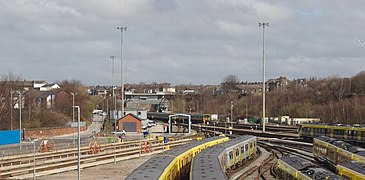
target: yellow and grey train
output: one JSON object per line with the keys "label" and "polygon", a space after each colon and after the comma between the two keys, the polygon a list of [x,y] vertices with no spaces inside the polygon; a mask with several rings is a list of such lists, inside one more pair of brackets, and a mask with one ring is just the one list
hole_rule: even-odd
{"label": "yellow and grey train", "polygon": [[[314,138],[313,145],[313,155],[316,160],[324,163],[328,165],[328,167],[334,171],[337,170],[338,174],[349,179],[365,179],[365,163],[365,149],[357,146],[352,145],[343,141],[323,136],[323,137]],[[347,178],[351,176],[353,178]]]}
{"label": "yellow and grey train", "polygon": [[150,180],[155,180],[159,179],[163,180],[168,179],[183,179],[185,176],[188,177],[192,158],[206,148],[212,146],[228,141],[229,141],[229,138],[224,136],[215,136],[217,137],[207,138],[199,141],[195,141],[169,150],[154,156],[147,161],[132,172],[126,179],[129,180],[139,179]]}
{"label": "yellow and grey train", "polygon": [[365,164],[363,163],[352,161],[347,161],[349,162],[342,163],[336,166],[337,172],[340,176],[350,180],[365,180],[365,167],[364,169]]}
{"label": "yellow and grey train", "polygon": [[280,158],[275,165],[276,172],[277,176],[276,179],[281,180],[345,180],[345,179],[326,169],[317,166],[309,161],[302,158],[301,157],[290,154],[289,154]]}
{"label": "yellow and grey train", "polygon": [[231,170],[243,164],[247,160],[253,158],[256,153],[257,148],[256,145],[256,137],[249,135],[244,135],[233,139],[227,142],[214,146],[208,148],[203,151],[193,158],[190,174],[190,179],[195,180],[206,180],[217,179],[222,180],[227,179],[226,173]]}
{"label": "yellow and grey train", "polygon": [[340,125],[328,124],[301,124],[299,128],[299,136],[305,139],[312,139],[316,137],[325,136],[332,138],[335,138],[339,140],[351,141],[356,142],[360,142],[364,143],[365,141],[365,127],[361,126]]}

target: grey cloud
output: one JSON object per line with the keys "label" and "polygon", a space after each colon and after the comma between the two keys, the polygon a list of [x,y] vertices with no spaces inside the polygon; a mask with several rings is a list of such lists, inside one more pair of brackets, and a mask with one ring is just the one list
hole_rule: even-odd
{"label": "grey cloud", "polygon": [[27,79],[45,79],[51,82],[66,79],[78,79],[87,84],[110,84],[111,68],[110,55],[117,55],[115,80],[120,81],[120,32],[115,27],[120,26],[128,26],[124,40],[124,57],[126,68],[126,82],[136,83],[141,82],[170,82],[174,84],[189,83],[202,83],[219,84],[227,74],[236,74],[240,80],[261,81],[262,49],[262,29],[258,27],[258,22],[269,22],[270,26],[266,30],[267,76],[271,78],[286,76],[291,78],[315,76],[325,77],[333,75],[348,76],[363,70],[364,47],[356,41],[365,38],[363,32],[365,15],[363,8],[365,1],[355,0],[350,2],[337,0],[310,1],[222,0],[196,0],[178,1],[140,0],[75,1],[69,0],[62,1],[42,0],[15,0],[13,1],[0,1],[0,29],[0,47],[1,61],[5,63],[0,69],[3,74],[10,72],[21,75]]}

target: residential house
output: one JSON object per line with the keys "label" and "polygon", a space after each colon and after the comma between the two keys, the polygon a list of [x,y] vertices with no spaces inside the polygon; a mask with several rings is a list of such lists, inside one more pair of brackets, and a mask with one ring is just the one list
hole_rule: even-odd
{"label": "residential house", "polygon": [[61,87],[57,84],[47,84],[45,85],[41,87],[40,86],[40,91],[49,91],[57,89],[58,89]]}
{"label": "residential house", "polygon": [[56,103],[55,102],[56,97],[58,93],[57,91],[45,91],[39,94],[35,99],[35,101],[36,107],[41,108],[48,108],[46,109],[54,108]]}

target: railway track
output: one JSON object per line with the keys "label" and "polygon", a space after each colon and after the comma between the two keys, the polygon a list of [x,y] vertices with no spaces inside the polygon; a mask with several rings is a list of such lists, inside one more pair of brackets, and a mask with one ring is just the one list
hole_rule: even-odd
{"label": "railway track", "polygon": [[[21,179],[31,178],[34,176],[41,176],[77,169],[78,160],[78,153],[76,148],[72,149],[53,152],[29,154],[11,157],[5,157],[0,159],[0,165],[1,169],[0,174],[0,178]],[[101,152],[96,153],[90,152],[90,148],[86,147],[81,148],[81,153],[80,160],[81,168],[89,167],[107,163],[110,163],[126,159],[148,155],[160,152],[167,148],[173,147],[190,142],[192,138],[184,138],[180,139],[171,139],[168,143],[164,144],[161,141],[153,140],[144,141],[140,140],[131,142],[106,144],[101,146]]]}

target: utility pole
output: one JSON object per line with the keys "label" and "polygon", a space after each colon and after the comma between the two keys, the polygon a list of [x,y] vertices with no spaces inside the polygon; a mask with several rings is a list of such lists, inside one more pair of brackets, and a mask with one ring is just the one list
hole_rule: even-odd
{"label": "utility pole", "polygon": [[124,117],[124,69],[123,52],[123,32],[126,31],[127,27],[117,27],[117,29],[119,29],[121,33],[121,58],[120,56],[121,60],[121,117]]}
{"label": "utility pole", "polygon": [[266,92],[265,83],[265,27],[268,27],[269,25],[269,23],[265,22],[267,23],[259,23],[259,27],[263,26],[262,27],[263,31],[263,76],[262,83],[263,99],[262,116],[262,122],[263,126],[262,131],[265,132],[265,105],[266,107],[265,100],[265,90]]}

